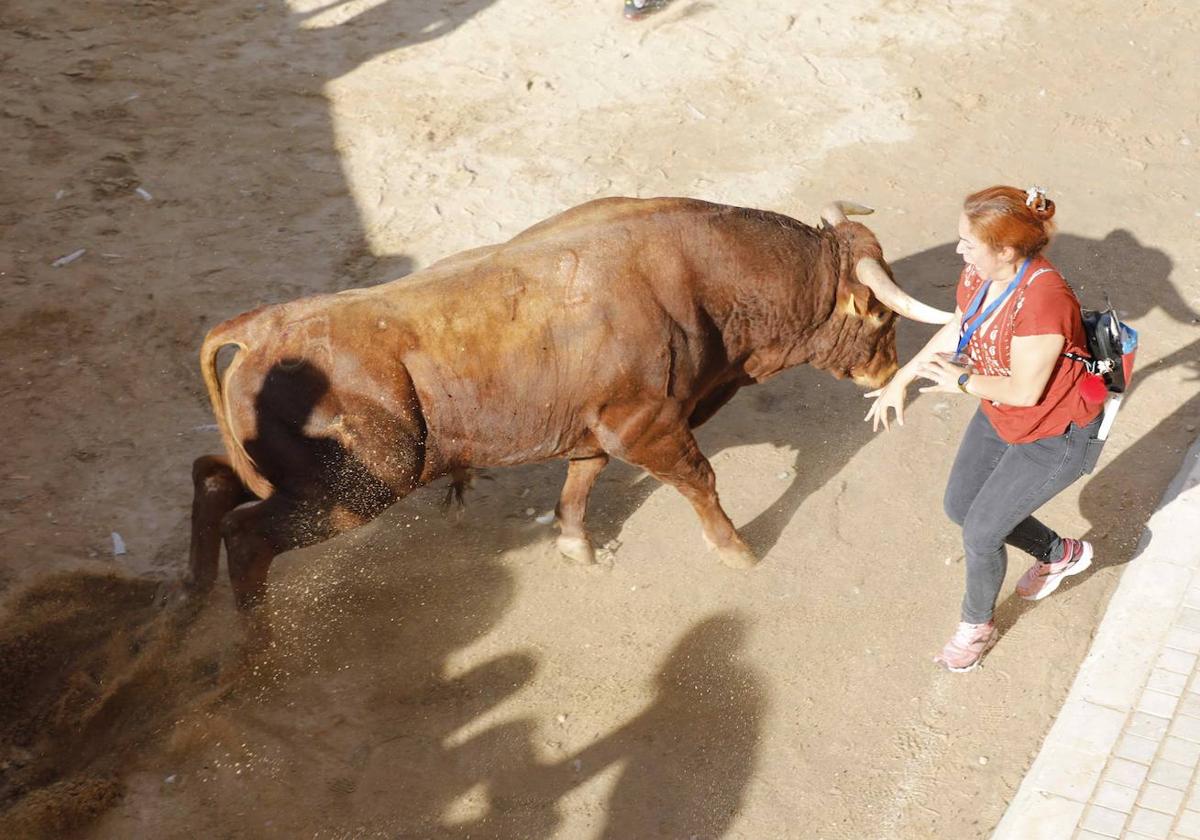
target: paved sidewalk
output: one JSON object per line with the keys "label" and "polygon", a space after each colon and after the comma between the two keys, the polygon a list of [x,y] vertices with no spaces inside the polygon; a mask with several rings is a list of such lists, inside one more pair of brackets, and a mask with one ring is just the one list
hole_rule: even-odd
{"label": "paved sidewalk", "polygon": [[1037,757],[993,835],[993,840],[1164,840],[1178,838],[1200,840],[1200,632],[1200,440],[1188,452],[1182,468],[1147,527],[1134,560],[1126,567],[1070,692]]}

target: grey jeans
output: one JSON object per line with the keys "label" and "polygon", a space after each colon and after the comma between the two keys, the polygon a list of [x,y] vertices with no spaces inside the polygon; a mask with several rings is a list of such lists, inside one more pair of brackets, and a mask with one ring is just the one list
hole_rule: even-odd
{"label": "grey jeans", "polygon": [[962,605],[962,620],[971,623],[989,622],[1007,569],[1006,543],[1046,562],[1056,562],[1063,557],[1062,539],[1031,514],[1083,475],[1094,469],[1104,443],[1096,439],[1101,417],[1082,427],[1071,424],[1064,434],[1023,444],[1008,444],[1000,438],[981,408],[969,423],[952,468],[944,499],[945,510],[950,519],[962,527],[966,567],[966,590]]}

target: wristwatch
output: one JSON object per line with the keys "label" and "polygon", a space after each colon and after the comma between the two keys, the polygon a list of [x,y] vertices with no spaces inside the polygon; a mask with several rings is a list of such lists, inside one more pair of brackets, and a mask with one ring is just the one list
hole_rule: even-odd
{"label": "wristwatch", "polygon": [[967,389],[967,384],[971,375],[969,372],[964,372],[958,377],[957,382],[958,387],[964,394],[971,395]]}

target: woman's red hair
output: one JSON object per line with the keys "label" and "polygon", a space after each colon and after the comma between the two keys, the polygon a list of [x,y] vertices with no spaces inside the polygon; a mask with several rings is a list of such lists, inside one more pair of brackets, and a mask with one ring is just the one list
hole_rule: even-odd
{"label": "woman's red hair", "polygon": [[1051,220],[1055,213],[1055,204],[1039,190],[1027,192],[1011,186],[993,186],[969,195],[964,202],[963,209],[973,233],[995,252],[1011,246],[1021,258],[1036,256],[1048,243],[1056,228]]}

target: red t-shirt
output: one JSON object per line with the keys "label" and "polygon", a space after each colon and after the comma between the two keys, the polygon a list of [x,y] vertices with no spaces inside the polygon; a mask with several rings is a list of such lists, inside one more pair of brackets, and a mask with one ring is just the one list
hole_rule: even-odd
{"label": "red t-shirt", "polygon": [[[1088,355],[1078,300],[1064,279],[1048,260],[1038,255],[1032,260],[1021,283],[989,321],[976,330],[965,350],[971,357],[975,372],[986,376],[1010,376],[1011,337],[1056,334],[1066,337],[1064,351]],[[984,399],[982,408],[1001,438],[1010,444],[1020,444],[1063,434],[1070,423],[1085,425],[1099,415],[1100,407],[1083,399],[1079,386],[1086,372],[1083,365],[1060,355],[1039,401],[1030,407],[1004,406]],[[960,276],[956,292],[957,307],[965,313],[985,279],[968,265]]]}

